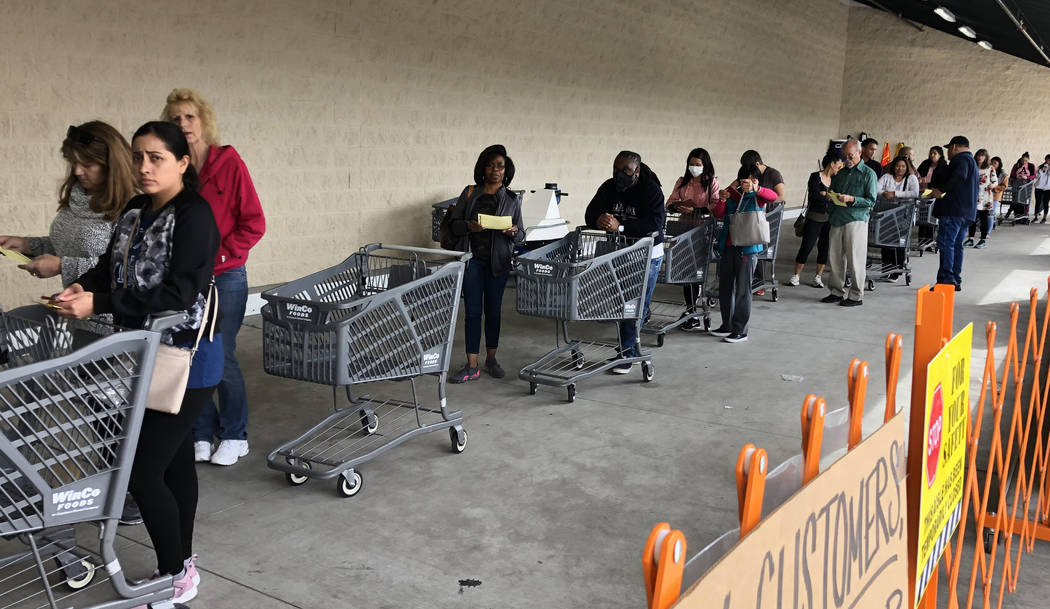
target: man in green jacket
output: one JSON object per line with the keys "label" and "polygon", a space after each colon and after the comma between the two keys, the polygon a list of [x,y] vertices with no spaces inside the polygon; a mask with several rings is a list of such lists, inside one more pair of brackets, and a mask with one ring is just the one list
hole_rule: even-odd
{"label": "man in green jacket", "polygon": [[[829,217],[830,231],[829,264],[831,271],[829,283],[830,294],[820,302],[837,303],[841,306],[862,306],[866,259],[868,222],[870,210],[875,204],[877,193],[877,178],[873,170],[861,161],[860,143],[851,138],[842,148],[847,166],[832,178],[831,189],[837,196]],[[852,276],[853,282],[847,295],[844,289],[847,268]]]}

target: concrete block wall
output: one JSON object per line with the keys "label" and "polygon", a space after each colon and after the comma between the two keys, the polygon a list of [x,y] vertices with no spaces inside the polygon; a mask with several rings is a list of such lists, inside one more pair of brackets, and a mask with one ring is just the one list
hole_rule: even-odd
{"label": "concrete block wall", "polygon": [[[429,243],[429,205],[456,195],[470,180],[479,149],[497,141],[507,146],[519,169],[513,186],[535,188],[553,180],[569,193],[562,215],[578,223],[593,191],[610,174],[613,155],[624,147],[638,151],[662,178],[668,193],[692,146],[710,149],[720,178],[734,178],[740,152],[753,147],[785,174],[791,199],[801,201],[807,171],[839,124],[842,54],[826,51],[845,48],[848,9],[836,0],[799,0],[696,3],[661,1],[488,3],[477,0],[418,2],[409,0],[189,1],[170,7],[119,0],[82,2],[0,0],[0,165],[0,234],[42,235],[47,232],[65,167],[58,150],[67,125],[97,118],[108,121],[129,136],[138,125],[159,115],[166,94],[174,87],[197,87],[215,106],[223,142],[235,145],[250,169],[268,217],[268,233],[251,254],[248,279],[253,286],[282,282],[337,262],[360,245],[374,241]],[[59,288],[57,280],[39,282],[0,259],[0,306],[12,307]],[[825,94],[812,94],[816,82]]]}
{"label": "concrete block wall", "polygon": [[[1050,113],[1046,100],[1050,99],[1050,69],[999,52],[983,50],[974,43],[930,29],[920,32],[886,13],[867,8],[851,8],[848,30],[848,56],[845,66],[841,130],[855,135],[864,130],[882,142],[891,141],[891,148],[901,141],[916,148],[916,161],[926,158],[930,146],[946,144],[953,135],[962,134],[970,139],[972,151],[986,147],[992,156],[1000,156],[1009,169],[1024,151],[1029,151],[1036,166],[1050,150]],[[988,10],[999,10],[991,2]]]}

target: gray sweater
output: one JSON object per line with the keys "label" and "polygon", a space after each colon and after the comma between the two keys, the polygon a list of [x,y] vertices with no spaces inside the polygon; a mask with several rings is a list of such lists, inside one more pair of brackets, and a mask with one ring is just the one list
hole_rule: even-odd
{"label": "gray sweater", "polygon": [[112,222],[105,220],[103,214],[95,212],[90,208],[90,197],[79,184],[74,184],[71,194],[69,206],[60,209],[50,226],[49,237],[29,237],[30,257],[46,254],[51,254],[62,258],[62,285],[67,287],[87,271],[95,266],[100,255],[107,251],[114,226]]}

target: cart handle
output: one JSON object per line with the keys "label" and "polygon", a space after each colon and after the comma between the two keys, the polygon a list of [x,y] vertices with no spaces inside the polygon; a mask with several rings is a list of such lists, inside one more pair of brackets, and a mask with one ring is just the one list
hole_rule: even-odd
{"label": "cart handle", "polygon": [[362,251],[369,252],[379,249],[385,249],[395,251],[401,251],[411,253],[433,255],[442,255],[452,257],[465,262],[473,256],[468,252],[463,252],[450,250],[426,248],[412,246],[396,245],[391,245],[380,243],[374,243],[361,247]]}
{"label": "cart handle", "polygon": [[183,322],[188,321],[189,317],[185,311],[163,311],[158,313],[150,315],[142,328],[149,331],[158,332],[169,329]]}

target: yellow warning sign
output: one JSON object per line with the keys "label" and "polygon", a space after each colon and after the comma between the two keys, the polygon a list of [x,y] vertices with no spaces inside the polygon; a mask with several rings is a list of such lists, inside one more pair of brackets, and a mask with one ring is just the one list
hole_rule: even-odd
{"label": "yellow warning sign", "polygon": [[973,323],[958,333],[928,364],[925,398],[923,464],[920,495],[918,549],[916,564],[915,603],[921,597],[946,543],[959,524],[961,513],[963,492],[967,423],[969,412],[969,389]]}

